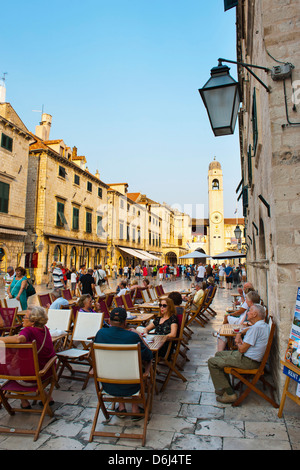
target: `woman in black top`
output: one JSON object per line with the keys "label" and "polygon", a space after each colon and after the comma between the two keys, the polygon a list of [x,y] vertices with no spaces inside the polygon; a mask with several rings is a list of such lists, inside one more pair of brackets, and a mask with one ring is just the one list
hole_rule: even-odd
{"label": "woman in black top", "polygon": [[[177,338],[178,325],[178,321],[174,303],[172,299],[167,298],[160,301],[159,305],[160,309],[160,316],[158,316],[144,329],[144,334],[148,334],[151,330],[155,329],[155,334],[160,335],[166,335],[167,339]],[[166,342],[159,352],[159,356],[164,356],[166,351],[168,347],[168,343]]]}

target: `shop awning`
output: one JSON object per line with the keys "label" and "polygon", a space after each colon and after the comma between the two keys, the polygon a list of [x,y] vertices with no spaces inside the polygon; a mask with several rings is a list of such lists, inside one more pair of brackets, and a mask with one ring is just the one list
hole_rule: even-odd
{"label": "shop awning", "polygon": [[118,247],[118,248],[126,253],[131,255],[132,256],[140,259],[145,261],[149,261],[151,258],[147,256],[146,257],[143,253],[133,249],[129,248],[122,247]]}
{"label": "shop awning", "polygon": [[159,260],[161,259],[152,254],[143,250],[140,250],[141,253],[148,257],[148,259],[153,260]]}

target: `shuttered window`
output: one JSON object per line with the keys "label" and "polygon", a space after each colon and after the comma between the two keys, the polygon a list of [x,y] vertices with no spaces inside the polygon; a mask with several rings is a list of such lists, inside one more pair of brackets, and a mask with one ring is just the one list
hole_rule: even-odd
{"label": "shuttered window", "polygon": [[0,182],[0,212],[4,213],[8,213],[9,191],[9,187],[10,188],[9,184],[2,182]]}

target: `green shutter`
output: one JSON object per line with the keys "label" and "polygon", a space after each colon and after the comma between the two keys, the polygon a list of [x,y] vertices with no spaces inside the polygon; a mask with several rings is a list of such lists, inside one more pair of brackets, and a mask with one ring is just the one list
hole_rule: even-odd
{"label": "green shutter", "polygon": [[67,222],[64,213],[64,204],[60,202],[57,202],[57,210],[56,221],[56,225],[59,227],[63,227]]}
{"label": "green shutter", "polygon": [[2,182],[0,182],[0,212],[7,213],[8,213],[9,191],[9,187],[10,188],[9,184]]}
{"label": "green shutter", "polygon": [[258,138],[258,132],[257,113],[256,93],[256,89],[254,88],[253,94],[252,113],[252,122],[253,142],[253,149],[254,155],[256,154]]}
{"label": "green shutter", "polygon": [[79,228],[79,209],[75,207],[73,207],[73,216],[72,227],[74,230],[78,230]]}
{"label": "green shutter", "polygon": [[233,8],[234,7],[238,5],[238,0],[224,0],[224,10],[226,11]]}
{"label": "green shutter", "polygon": [[252,185],[252,160],[251,145],[249,145],[248,154],[247,152],[248,168],[248,179],[249,187],[253,186]]}
{"label": "green shutter", "polygon": [[92,233],[92,213],[88,212],[86,212],[86,232],[88,233]]}

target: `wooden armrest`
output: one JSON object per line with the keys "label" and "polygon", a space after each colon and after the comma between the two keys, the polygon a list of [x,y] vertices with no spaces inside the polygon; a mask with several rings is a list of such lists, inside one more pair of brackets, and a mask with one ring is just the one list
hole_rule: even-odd
{"label": "wooden armrest", "polygon": [[53,366],[51,365],[54,365],[57,358],[55,355],[54,357],[49,360],[43,368],[43,369],[39,371],[39,376],[43,377],[42,376]]}

